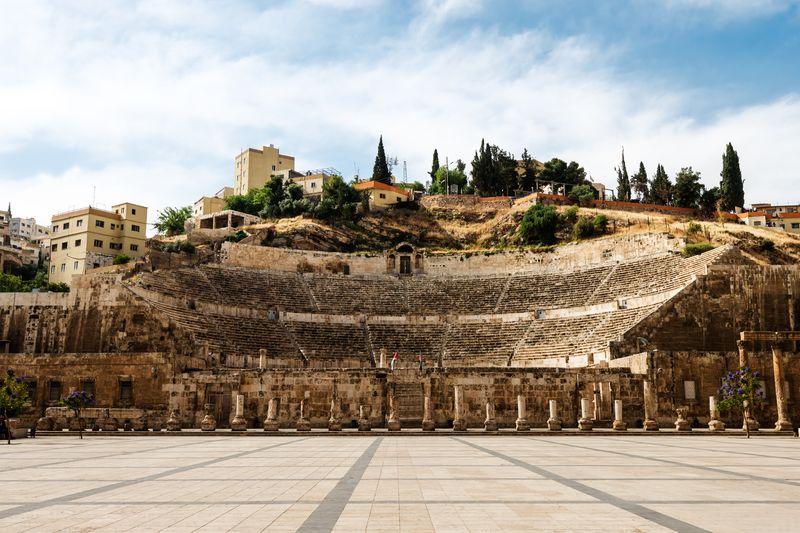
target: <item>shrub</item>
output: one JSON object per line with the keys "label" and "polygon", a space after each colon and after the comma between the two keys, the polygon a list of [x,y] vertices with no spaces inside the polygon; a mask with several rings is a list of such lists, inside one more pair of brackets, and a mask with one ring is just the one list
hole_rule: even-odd
{"label": "shrub", "polygon": [[520,237],[525,244],[554,244],[556,241],[555,233],[559,225],[560,219],[555,207],[538,204],[529,208],[524,215],[519,227],[519,233]]}
{"label": "shrub", "polygon": [[248,235],[245,231],[241,230],[240,230],[235,233],[231,235],[226,236],[224,240],[227,242],[231,242],[235,243],[239,242],[248,236]]}
{"label": "shrub", "polygon": [[194,245],[187,241],[177,241],[175,242],[169,243],[162,245],[161,250],[164,252],[173,253],[177,253],[184,252],[189,254],[193,253],[195,249]]}
{"label": "shrub", "polygon": [[769,239],[761,239],[758,245],[759,249],[762,251],[773,251],[775,248],[775,242]]}
{"label": "shrub", "polygon": [[577,221],[579,209],[578,206],[571,206],[564,210],[562,217],[566,224],[573,225]]}
{"label": "shrub", "polygon": [[131,259],[129,256],[123,253],[119,253],[121,254],[116,255],[113,260],[113,264],[116,265],[127,264]]}
{"label": "shrub", "polygon": [[686,230],[687,234],[692,235],[700,233],[702,231],[702,227],[699,223],[692,221],[690,221],[687,226]]}
{"label": "shrub", "polygon": [[592,221],[595,228],[595,233],[602,234],[606,233],[608,226],[609,221],[607,216],[603,214],[597,214]]}
{"label": "shrub", "polygon": [[685,245],[682,252],[684,256],[689,257],[695,256],[703,253],[713,249],[715,247],[710,243],[697,243],[695,244],[689,244]]}
{"label": "shrub", "polygon": [[58,283],[48,283],[46,286],[46,290],[50,292],[70,292],[70,286],[63,282]]}
{"label": "shrub", "polygon": [[581,239],[588,238],[593,236],[595,232],[595,226],[593,223],[592,219],[586,216],[581,216],[576,222],[573,227],[573,234],[575,239]]}

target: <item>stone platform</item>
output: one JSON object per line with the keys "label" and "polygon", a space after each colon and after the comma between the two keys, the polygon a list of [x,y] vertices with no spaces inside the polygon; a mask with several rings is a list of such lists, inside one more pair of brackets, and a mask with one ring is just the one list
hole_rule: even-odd
{"label": "stone platform", "polygon": [[419,439],[410,432],[391,436],[378,432],[358,438],[344,438],[324,432],[233,439],[223,432],[202,435],[189,431],[152,438],[116,438],[116,434],[93,434],[88,437],[22,439],[0,449],[0,474],[3,480],[0,507],[1,531],[458,531],[552,530],[567,531],[790,531],[800,519],[800,457],[796,438],[747,439],[726,434],[716,438],[677,439],[665,432],[638,439],[633,432],[611,439],[593,439],[567,432],[554,439],[534,431],[522,439],[503,434],[487,438],[471,433],[441,432],[441,438]]}

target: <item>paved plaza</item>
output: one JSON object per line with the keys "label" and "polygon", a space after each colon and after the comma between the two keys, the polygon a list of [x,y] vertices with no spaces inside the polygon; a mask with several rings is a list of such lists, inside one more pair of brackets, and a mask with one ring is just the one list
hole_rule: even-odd
{"label": "paved plaza", "polygon": [[21,440],[0,448],[0,531],[7,531],[433,531],[588,531],[790,531],[800,522],[800,441],[793,438],[770,438],[651,436],[481,436],[477,435],[397,436],[279,436],[254,438],[220,435],[117,437],[91,435],[80,441],[76,435]]}

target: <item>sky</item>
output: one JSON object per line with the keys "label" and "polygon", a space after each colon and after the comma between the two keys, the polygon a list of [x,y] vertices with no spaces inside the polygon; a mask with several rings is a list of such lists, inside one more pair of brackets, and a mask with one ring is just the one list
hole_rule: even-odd
{"label": "sky", "polygon": [[346,177],[370,177],[380,134],[389,155],[401,161],[394,173],[402,180],[402,162],[406,161],[408,181],[426,180],[434,147],[444,159],[470,161],[483,138],[518,156],[525,147],[538,160],[577,160],[595,180],[614,187],[622,148],[631,174],[642,160],[651,176],[660,162],[672,177],[681,167],[693,166],[708,187],[718,184],[722,154],[729,141],[739,153],[747,202],[800,203],[800,172],[795,161],[800,149],[800,0],[645,0],[611,1],[356,0],[236,1],[231,0],[53,1],[4,0],[0,28],[0,207],[10,201],[15,216],[33,216],[47,224],[54,213],[88,205],[104,207],[127,201],[149,206],[151,223],[165,206],[185,206],[233,182],[233,159],[241,149],[273,144],[295,158],[298,171],[333,166]]}

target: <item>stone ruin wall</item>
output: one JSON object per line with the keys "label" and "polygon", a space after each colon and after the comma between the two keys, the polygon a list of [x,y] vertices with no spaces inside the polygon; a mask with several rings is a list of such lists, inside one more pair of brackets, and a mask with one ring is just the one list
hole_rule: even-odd
{"label": "stone ruin wall", "polygon": [[[468,252],[424,255],[424,274],[430,276],[465,276],[503,274],[527,272],[559,272],[575,270],[668,252],[678,252],[685,242],[664,233],[649,233],[566,245],[549,252],[516,251],[502,252]],[[222,243],[223,262],[229,266],[268,269],[289,272],[301,272],[306,271],[327,272],[336,271],[343,264],[349,265],[350,275],[385,275],[387,270],[385,255],[375,253],[355,253],[315,252],[229,243]]]}

